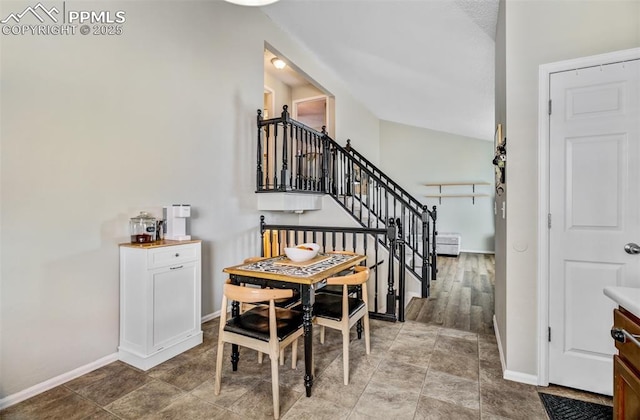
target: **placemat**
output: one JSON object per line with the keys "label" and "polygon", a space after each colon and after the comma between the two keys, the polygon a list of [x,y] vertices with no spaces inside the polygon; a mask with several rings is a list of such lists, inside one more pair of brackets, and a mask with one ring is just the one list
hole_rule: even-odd
{"label": "placemat", "polygon": [[298,267],[306,267],[320,262],[326,260],[330,258],[330,256],[322,254],[324,255],[318,255],[310,260],[299,262],[295,262],[289,259],[290,258],[285,258],[282,260],[274,262],[275,265],[284,265]]}

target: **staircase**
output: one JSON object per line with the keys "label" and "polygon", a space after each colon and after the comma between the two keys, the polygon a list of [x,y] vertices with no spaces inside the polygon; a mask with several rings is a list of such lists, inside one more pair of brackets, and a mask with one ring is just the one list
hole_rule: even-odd
{"label": "staircase", "polygon": [[286,104],[279,118],[263,119],[261,111],[257,112],[257,148],[256,193],[279,193],[328,194],[364,228],[378,229],[395,227],[398,237],[393,246],[406,250],[399,254],[395,248],[390,251],[407,272],[421,282],[421,295],[425,298],[429,296],[430,282],[436,279],[437,272],[435,247],[437,211],[435,205],[431,210],[416,199],[351,146],[350,139],[344,148],[327,135],[325,128],[320,132],[290,118]]}

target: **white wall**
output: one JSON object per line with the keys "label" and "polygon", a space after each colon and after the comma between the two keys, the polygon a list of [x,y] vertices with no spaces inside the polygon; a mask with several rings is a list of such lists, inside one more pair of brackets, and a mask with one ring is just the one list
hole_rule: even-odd
{"label": "white wall", "polygon": [[[193,205],[192,235],[203,240],[203,315],[218,310],[221,286],[226,277],[221,270],[260,250],[255,192],[255,116],[263,101],[263,52],[265,39],[340,98],[339,115],[341,134],[359,138],[359,144],[378,155],[378,120],[348,95],[343,85],[301,47],[285,35],[257,8],[240,7],[223,2],[111,2],[66,3],[84,10],[125,10],[127,19],[122,36],[1,36],[1,196],[0,399],[116,352],[118,341],[118,243],[128,241],[128,219],[144,209],[159,214],[160,206],[177,202]],[[30,2],[1,2],[0,16],[22,11]]]}
{"label": "white wall", "polygon": [[[417,199],[431,207],[436,204],[438,211],[437,228],[438,232],[457,232],[462,235],[462,250],[481,252],[494,252],[493,185],[493,142],[487,141],[385,121],[380,122],[380,131],[381,169]],[[491,185],[476,186],[476,193],[486,193],[490,196],[476,198],[474,203],[471,198],[443,198],[441,203],[436,199],[429,199],[424,196],[440,192],[437,187],[425,187],[424,183],[445,182],[458,182],[460,181],[487,182]],[[471,193],[472,187],[468,186],[444,187],[443,193],[464,194]]]}
{"label": "white wall", "polygon": [[325,95],[325,93],[321,91],[311,84],[299,86],[292,88],[292,100],[296,100]]}
{"label": "white wall", "polygon": [[[506,327],[506,232],[506,210],[503,216],[503,208],[506,208],[506,202],[509,182],[503,184],[504,192],[501,196],[496,195],[495,204],[496,212],[494,216],[495,222],[495,273],[494,296],[494,310],[496,325],[501,342],[505,342],[507,338]],[[499,9],[495,42],[496,42],[495,57],[495,124],[502,124],[503,138],[507,136],[506,113],[506,73],[505,56],[506,52],[505,39],[505,0],[500,0]],[[511,165],[507,157],[507,176],[511,171]],[[509,180],[509,176],[504,180]]]}
{"label": "white wall", "polygon": [[640,46],[640,2],[636,1],[506,1],[506,122],[508,129],[508,161],[507,180],[508,186],[506,252],[506,340],[503,344],[508,370],[525,375],[537,375],[537,303],[536,299],[537,271],[537,181],[538,175],[537,150],[538,67],[542,64]]}
{"label": "white wall", "polygon": [[290,86],[277,79],[265,71],[264,74],[264,85],[274,90],[274,109],[269,117],[270,118],[280,117],[284,105],[291,107],[292,99],[292,91]]}

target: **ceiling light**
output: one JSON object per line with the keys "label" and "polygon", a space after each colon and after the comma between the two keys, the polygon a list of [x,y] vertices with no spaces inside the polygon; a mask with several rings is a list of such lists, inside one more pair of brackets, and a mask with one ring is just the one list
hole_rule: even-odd
{"label": "ceiling light", "polygon": [[271,4],[276,2],[279,0],[225,0],[228,2],[239,5],[246,6],[263,6]]}
{"label": "ceiling light", "polygon": [[272,58],[271,62],[274,66],[275,67],[280,70],[284,68],[286,65],[286,63],[281,59],[277,57],[273,57],[275,58]]}

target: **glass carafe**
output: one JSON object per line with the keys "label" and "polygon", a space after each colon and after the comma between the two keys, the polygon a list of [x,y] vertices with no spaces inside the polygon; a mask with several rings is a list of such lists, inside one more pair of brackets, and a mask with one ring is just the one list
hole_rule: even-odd
{"label": "glass carafe", "polygon": [[138,216],[131,218],[129,223],[130,227],[131,243],[144,243],[153,242],[156,237],[156,218],[147,212],[141,212]]}

